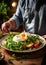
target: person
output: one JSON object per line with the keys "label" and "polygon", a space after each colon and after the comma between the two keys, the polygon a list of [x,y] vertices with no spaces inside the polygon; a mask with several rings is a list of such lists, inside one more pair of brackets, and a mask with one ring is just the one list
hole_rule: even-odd
{"label": "person", "polygon": [[[46,7],[45,0],[25,0],[19,0],[16,12],[14,14],[8,21],[2,24],[2,31],[5,32],[9,32],[9,31],[18,29],[23,22],[25,26],[24,27],[24,31],[32,33],[42,35],[45,39],[46,37]],[[44,1],[44,5],[43,2],[43,1]],[[40,3],[40,5],[38,4]],[[42,3],[42,6],[41,4]],[[41,1],[41,2],[40,2],[40,1]]]}

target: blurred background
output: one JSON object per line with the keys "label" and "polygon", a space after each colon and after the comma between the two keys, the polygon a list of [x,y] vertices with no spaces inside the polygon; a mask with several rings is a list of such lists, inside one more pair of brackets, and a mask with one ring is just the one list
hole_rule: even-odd
{"label": "blurred background", "polygon": [[13,14],[16,10],[17,5],[18,1],[19,0],[0,0],[0,26],[1,28],[1,24],[9,19]]}

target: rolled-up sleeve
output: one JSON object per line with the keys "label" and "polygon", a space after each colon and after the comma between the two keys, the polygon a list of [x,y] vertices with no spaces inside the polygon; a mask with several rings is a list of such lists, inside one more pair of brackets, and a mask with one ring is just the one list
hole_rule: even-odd
{"label": "rolled-up sleeve", "polygon": [[21,0],[19,0],[16,12],[15,12],[11,18],[12,19],[16,22],[16,28],[14,29],[18,29],[19,27],[22,23],[23,22],[21,9]]}

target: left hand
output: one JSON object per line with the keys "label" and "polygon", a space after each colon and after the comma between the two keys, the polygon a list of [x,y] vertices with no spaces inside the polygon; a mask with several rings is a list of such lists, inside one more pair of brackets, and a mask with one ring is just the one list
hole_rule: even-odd
{"label": "left hand", "polygon": [[46,35],[41,36],[45,39],[46,39]]}

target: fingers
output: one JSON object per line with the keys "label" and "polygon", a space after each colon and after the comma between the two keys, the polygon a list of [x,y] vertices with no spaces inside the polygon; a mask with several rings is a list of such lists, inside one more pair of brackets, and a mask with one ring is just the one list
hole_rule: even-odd
{"label": "fingers", "polygon": [[2,32],[9,32],[13,29],[14,29],[16,25],[14,21],[8,21],[2,24]]}
{"label": "fingers", "polygon": [[6,32],[7,34],[8,30],[4,27],[2,31],[4,34]]}
{"label": "fingers", "polygon": [[46,39],[46,35],[41,36]]}
{"label": "fingers", "polygon": [[5,22],[5,23],[2,24],[2,30],[3,34],[5,31],[6,33],[9,32],[8,27],[9,29],[9,24]]}

